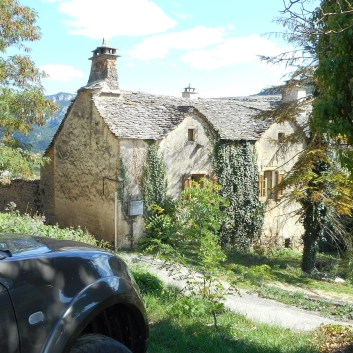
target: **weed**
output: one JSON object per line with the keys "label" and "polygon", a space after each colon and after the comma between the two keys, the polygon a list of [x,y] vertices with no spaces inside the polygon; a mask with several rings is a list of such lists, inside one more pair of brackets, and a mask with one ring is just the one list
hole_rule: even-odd
{"label": "weed", "polygon": [[353,305],[349,304],[339,305],[327,300],[314,299],[310,298],[304,294],[299,292],[289,292],[281,289],[268,286],[262,286],[255,290],[258,295],[262,297],[272,299],[286,304],[291,305],[307,310],[320,312],[321,314],[326,315],[334,316],[341,319],[353,320]]}

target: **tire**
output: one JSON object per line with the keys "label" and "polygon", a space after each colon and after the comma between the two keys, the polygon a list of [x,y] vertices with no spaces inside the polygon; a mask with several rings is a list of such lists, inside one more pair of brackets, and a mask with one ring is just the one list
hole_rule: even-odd
{"label": "tire", "polygon": [[99,334],[87,334],[78,338],[73,347],[71,348],[70,353],[128,353],[132,353],[128,348],[119,342],[107,336]]}

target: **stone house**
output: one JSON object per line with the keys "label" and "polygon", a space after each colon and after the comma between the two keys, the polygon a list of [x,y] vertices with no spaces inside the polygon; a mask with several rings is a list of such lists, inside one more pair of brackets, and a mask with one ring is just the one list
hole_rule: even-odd
{"label": "stone house", "polygon": [[[279,139],[296,129],[295,124],[288,123],[279,125],[272,122],[255,120],[254,115],[279,100],[279,96],[255,96],[230,99],[200,99],[190,84],[179,97],[165,96],[119,89],[116,63],[118,56],[115,48],[108,47],[104,41],[102,46],[93,51],[91,71],[87,85],[80,88],[57,132],[45,153],[52,161],[41,170],[41,187],[44,193],[45,214],[50,223],[58,222],[60,226],[85,227],[96,236],[119,246],[141,236],[143,232],[143,218],[141,214],[142,195],[140,185],[141,172],[147,145],[154,140],[163,156],[168,180],[168,194],[176,198],[189,180],[197,180],[202,176],[213,177],[212,165],[213,137],[217,135],[220,139],[232,141],[248,140],[256,146],[260,185],[259,197],[264,200],[270,196],[270,191],[292,165],[293,161],[284,165],[285,160],[290,160],[303,146],[297,146],[280,158],[274,158],[277,147],[269,139]],[[299,238],[303,227],[291,217],[287,217],[298,205],[293,205],[292,209],[280,207],[274,208],[270,204],[278,201],[272,199],[269,203],[269,207],[265,217],[264,238],[271,239],[275,237],[282,244]],[[126,170],[127,179],[121,175],[122,164]],[[117,193],[123,189],[124,198],[119,198]],[[299,90],[290,95],[301,94]]]}

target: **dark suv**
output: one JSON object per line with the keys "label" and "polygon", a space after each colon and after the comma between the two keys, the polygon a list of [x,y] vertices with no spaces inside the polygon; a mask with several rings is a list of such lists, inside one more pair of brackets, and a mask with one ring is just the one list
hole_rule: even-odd
{"label": "dark suv", "polygon": [[125,263],[110,252],[78,242],[59,240],[43,237],[13,234],[0,234],[0,353],[96,353],[100,352],[105,353],[145,353],[148,345],[148,325],[144,306],[140,297],[138,287]]}

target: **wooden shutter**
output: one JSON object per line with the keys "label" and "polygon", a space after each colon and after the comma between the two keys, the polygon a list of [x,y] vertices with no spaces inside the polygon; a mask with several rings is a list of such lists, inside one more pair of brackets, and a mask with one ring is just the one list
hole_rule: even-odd
{"label": "wooden shutter", "polygon": [[258,183],[259,189],[259,197],[262,197],[263,195],[263,176],[261,173],[259,176],[259,185]]}
{"label": "wooden shutter", "polygon": [[[182,191],[183,191],[187,189],[192,186],[192,184],[191,175],[184,175],[182,178]],[[184,196],[183,200],[188,200],[188,196]]]}
{"label": "wooden shutter", "polygon": [[264,196],[271,197],[272,195],[272,171],[265,171],[264,174]]}
{"label": "wooden shutter", "polygon": [[[277,185],[281,183],[283,181],[284,175],[285,174],[278,173],[278,183]],[[278,189],[277,196],[280,199],[283,195],[283,187],[281,187]]]}

